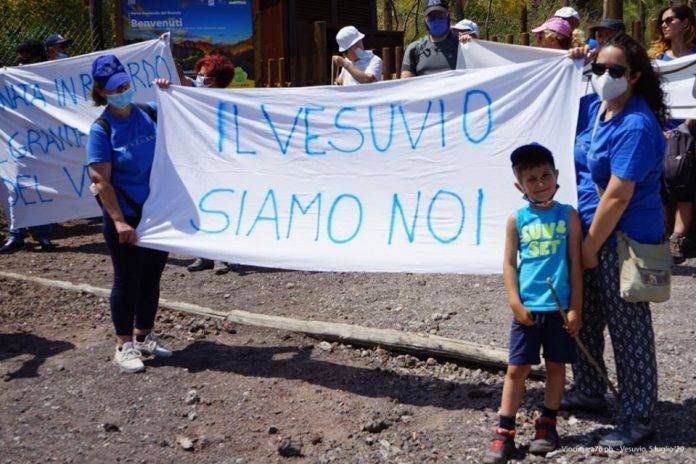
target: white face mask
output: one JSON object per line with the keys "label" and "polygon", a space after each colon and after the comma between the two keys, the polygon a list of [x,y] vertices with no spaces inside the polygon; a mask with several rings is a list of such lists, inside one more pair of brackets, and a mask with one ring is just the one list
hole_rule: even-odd
{"label": "white face mask", "polygon": [[625,76],[618,78],[614,78],[609,75],[608,71],[605,71],[603,75],[597,76],[596,74],[592,74],[591,81],[593,87],[595,91],[603,101],[608,101],[620,96],[628,90],[628,82]]}
{"label": "white face mask", "polygon": [[212,87],[213,82],[213,78],[198,74],[196,77],[195,81],[196,83],[196,87]]}

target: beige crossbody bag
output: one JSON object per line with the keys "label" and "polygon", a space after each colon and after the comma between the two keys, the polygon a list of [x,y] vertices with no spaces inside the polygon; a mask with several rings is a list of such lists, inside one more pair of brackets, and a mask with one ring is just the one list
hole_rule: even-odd
{"label": "beige crossbody bag", "polygon": [[[671,292],[671,277],[673,262],[669,248],[669,242],[665,240],[659,244],[642,244],[626,236],[623,232],[617,231],[616,233],[620,275],[620,297],[629,302],[650,302],[659,303],[669,300]],[[605,108],[605,102],[601,103],[591,136],[593,140],[601,115]],[[596,186],[600,197],[603,195],[604,191]]]}

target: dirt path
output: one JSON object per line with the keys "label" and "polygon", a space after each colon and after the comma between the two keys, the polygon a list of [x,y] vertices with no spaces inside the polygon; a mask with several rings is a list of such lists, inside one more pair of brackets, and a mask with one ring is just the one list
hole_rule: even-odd
{"label": "dirt path", "polygon": [[[164,341],[179,351],[167,362],[150,361],[145,375],[120,376],[111,363],[113,346],[107,300],[0,278],[0,462],[209,462],[242,463],[303,462],[370,463],[479,462],[496,414],[503,375],[448,362],[325,343],[294,334],[243,327],[222,327],[218,322],[161,312],[157,328],[168,336]],[[435,333],[505,348],[510,318],[499,277],[326,273],[253,270],[246,276],[186,272],[187,257],[172,256],[163,277],[163,297],[224,309],[233,309]],[[611,416],[563,416],[558,427],[568,448],[546,460],[552,462],[666,462],[696,462],[696,346],[693,293],[696,262],[688,262],[675,279],[673,300],[654,309],[660,376],[660,400],[656,436],[643,451],[606,453],[589,448],[611,421]],[[50,255],[28,251],[0,257],[1,269],[109,287],[112,269],[96,223],[77,221],[57,229],[59,251]],[[542,400],[543,383],[530,381],[526,403],[518,418],[518,444],[526,445],[531,437],[533,412]],[[185,403],[190,390],[196,390],[199,402]],[[285,443],[283,454],[301,453],[301,457],[283,457],[278,447]],[[539,459],[521,454],[524,463]]]}

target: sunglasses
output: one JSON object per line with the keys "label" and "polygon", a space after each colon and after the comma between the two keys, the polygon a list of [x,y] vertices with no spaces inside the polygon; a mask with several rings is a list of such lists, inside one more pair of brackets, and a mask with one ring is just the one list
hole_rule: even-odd
{"label": "sunglasses", "polygon": [[672,17],[668,17],[662,20],[661,24],[664,25],[669,25],[674,21],[679,19],[679,18],[675,16],[670,16]]}
{"label": "sunglasses", "polygon": [[605,72],[609,72],[610,77],[615,78],[619,78],[625,75],[627,68],[623,66],[619,65],[608,66],[604,64],[595,62],[591,64],[592,73],[598,76],[602,76]]}

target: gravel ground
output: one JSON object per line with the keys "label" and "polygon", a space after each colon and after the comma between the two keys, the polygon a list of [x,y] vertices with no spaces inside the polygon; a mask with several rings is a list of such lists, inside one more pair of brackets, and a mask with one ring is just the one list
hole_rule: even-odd
{"label": "gravel ground", "polygon": [[[111,363],[113,344],[107,299],[0,278],[0,414],[0,462],[213,462],[238,463],[307,462],[366,463],[479,462],[497,413],[503,373],[435,359],[322,342],[296,334],[239,326],[164,311],[159,315],[158,330],[165,335],[164,342],[179,351],[169,362],[149,361],[145,375],[121,376]],[[171,256],[162,281],[162,295],[169,299],[196,303],[220,310],[242,309],[255,312],[438,334],[505,349],[510,320],[500,276],[319,273],[250,269],[247,275],[214,275],[209,271],[191,274],[184,269],[190,258]],[[660,376],[660,400],[656,420],[657,435],[644,449],[609,452],[591,447],[612,422],[612,411],[600,416],[563,414],[558,424],[565,448],[543,460],[524,453],[533,432],[532,421],[543,396],[543,382],[529,381],[527,398],[518,416],[519,462],[696,462],[696,329],[693,296],[696,260],[679,267],[670,302],[653,307]],[[75,221],[56,228],[58,252],[46,254],[29,250],[0,257],[0,269],[106,287],[110,286],[111,268],[98,221]]]}

